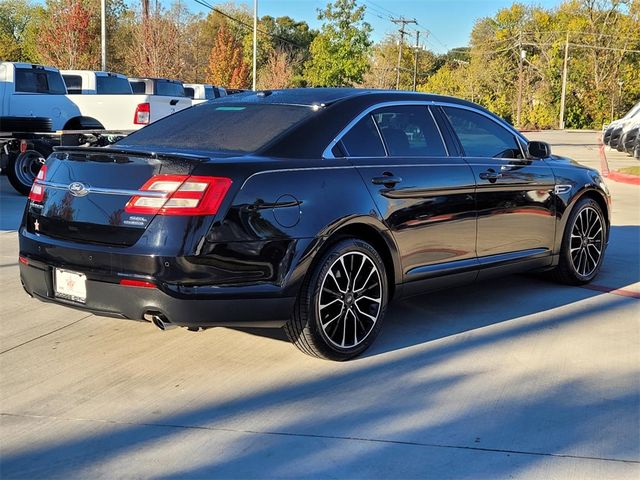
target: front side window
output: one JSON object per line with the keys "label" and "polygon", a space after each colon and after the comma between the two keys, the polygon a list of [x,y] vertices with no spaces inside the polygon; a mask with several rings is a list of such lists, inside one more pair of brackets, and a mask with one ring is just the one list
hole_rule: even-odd
{"label": "front side window", "polygon": [[208,86],[204,88],[205,94],[205,99],[210,100],[219,97],[219,95],[216,95],[215,91],[213,87],[208,87]]}
{"label": "front side window", "polygon": [[144,81],[129,81],[132,91],[135,94],[145,94],[146,92],[146,86]]}
{"label": "front side window", "polygon": [[16,68],[15,73],[15,92],[32,93],[55,94],[66,94],[67,92],[63,79],[59,72],[46,70],[41,68]]}
{"label": "front side window", "polygon": [[342,144],[348,156],[355,157],[384,157],[386,154],[378,132],[371,116],[368,115],[364,117],[342,137]]}
{"label": "front side window", "polygon": [[116,76],[104,75],[96,75],[96,90],[97,94],[131,94],[132,90],[131,86],[126,78]]}
{"label": "front side window", "polygon": [[156,90],[155,94],[163,96],[175,96],[184,97],[185,93],[183,85],[180,83],[161,80],[157,80],[156,83]]}
{"label": "front side window", "polygon": [[519,144],[515,137],[512,133],[489,118],[479,113],[464,109],[452,107],[443,107],[444,112],[457,136],[464,150],[466,156],[471,157],[504,158],[519,159],[523,158]]}
{"label": "front side window", "polygon": [[373,113],[373,117],[381,133],[390,156],[408,156],[429,157],[446,156],[446,151],[441,136],[433,119],[425,106],[396,106],[379,109]]}
{"label": "front side window", "polygon": [[66,85],[67,91],[70,94],[82,94],[82,78],[78,75],[63,75],[63,78]]}

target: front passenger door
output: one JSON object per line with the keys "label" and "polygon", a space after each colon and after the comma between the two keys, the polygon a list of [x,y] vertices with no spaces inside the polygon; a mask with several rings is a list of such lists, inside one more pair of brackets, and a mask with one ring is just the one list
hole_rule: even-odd
{"label": "front passenger door", "polygon": [[552,170],[543,160],[525,158],[519,141],[513,133],[488,115],[468,109],[448,106],[442,109],[463,149],[465,158],[473,170],[477,186],[476,195],[477,219],[477,250],[479,262],[486,265],[550,256],[555,238],[555,214],[553,196],[555,181]]}

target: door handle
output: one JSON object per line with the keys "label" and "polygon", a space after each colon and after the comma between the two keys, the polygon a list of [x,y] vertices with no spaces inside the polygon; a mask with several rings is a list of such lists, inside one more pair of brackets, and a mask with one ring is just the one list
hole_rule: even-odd
{"label": "door handle", "polygon": [[393,175],[389,173],[389,174],[386,173],[382,175],[384,176],[374,177],[370,181],[375,185],[383,185],[389,188],[394,186],[399,183],[402,182],[402,178]]}
{"label": "door handle", "polygon": [[490,169],[486,171],[479,174],[480,179],[492,181],[494,181],[494,182],[498,179],[502,177],[502,173],[497,172],[492,169]]}
{"label": "door handle", "polygon": [[178,104],[179,100],[180,99],[171,99],[173,100],[169,100],[171,101],[169,102],[171,106],[174,106]]}

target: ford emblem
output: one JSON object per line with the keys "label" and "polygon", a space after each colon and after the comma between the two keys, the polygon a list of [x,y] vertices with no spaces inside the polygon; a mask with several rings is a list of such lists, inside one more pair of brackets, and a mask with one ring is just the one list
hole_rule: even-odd
{"label": "ford emblem", "polygon": [[69,192],[74,196],[79,197],[85,196],[89,193],[88,186],[80,182],[72,182],[68,187]]}

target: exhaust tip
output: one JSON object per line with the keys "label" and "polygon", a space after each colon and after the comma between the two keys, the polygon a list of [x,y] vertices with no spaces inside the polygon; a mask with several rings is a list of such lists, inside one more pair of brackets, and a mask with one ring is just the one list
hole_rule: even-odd
{"label": "exhaust tip", "polygon": [[167,317],[162,314],[154,313],[145,313],[143,316],[145,320],[149,321],[155,325],[159,329],[163,331],[169,330],[178,327],[168,320]]}

